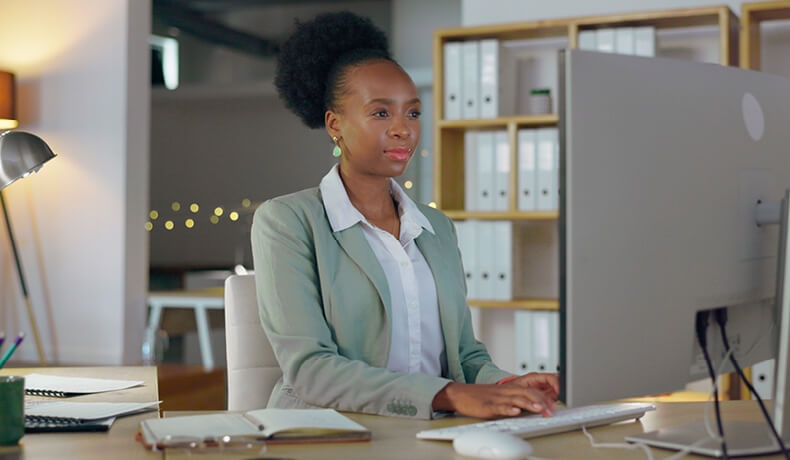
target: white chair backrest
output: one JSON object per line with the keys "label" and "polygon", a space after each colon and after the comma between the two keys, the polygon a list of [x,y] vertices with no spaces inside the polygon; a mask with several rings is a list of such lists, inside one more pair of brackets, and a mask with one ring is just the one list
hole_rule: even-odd
{"label": "white chair backrest", "polygon": [[271,347],[260,322],[254,275],[246,274],[244,275],[233,275],[227,278],[225,284],[225,323],[227,358],[228,411],[244,411],[266,407],[272,390],[282,374]]}

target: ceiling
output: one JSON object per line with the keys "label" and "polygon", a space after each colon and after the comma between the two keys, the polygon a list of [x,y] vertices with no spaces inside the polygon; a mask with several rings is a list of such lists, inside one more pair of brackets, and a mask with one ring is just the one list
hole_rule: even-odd
{"label": "ceiling", "polygon": [[[229,47],[239,51],[261,57],[270,57],[277,54],[280,45],[275,39],[264,37],[233,27],[222,20],[223,16],[243,9],[303,5],[322,5],[346,3],[371,0],[152,0],[154,20],[195,36],[212,44]],[[384,2],[390,0],[373,0]]]}

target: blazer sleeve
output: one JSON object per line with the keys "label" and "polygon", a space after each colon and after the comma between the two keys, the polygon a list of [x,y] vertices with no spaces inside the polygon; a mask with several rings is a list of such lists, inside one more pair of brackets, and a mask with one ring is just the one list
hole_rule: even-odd
{"label": "blazer sleeve", "polygon": [[261,320],[283,373],[284,384],[290,386],[299,398],[306,403],[347,411],[428,419],[433,413],[431,406],[435,394],[448,384],[449,380],[428,375],[397,373],[340,355],[323,311],[320,280],[316,262],[315,243],[310,224],[304,212],[282,201],[274,200],[265,203],[256,211],[252,228],[252,243],[257,291]]}

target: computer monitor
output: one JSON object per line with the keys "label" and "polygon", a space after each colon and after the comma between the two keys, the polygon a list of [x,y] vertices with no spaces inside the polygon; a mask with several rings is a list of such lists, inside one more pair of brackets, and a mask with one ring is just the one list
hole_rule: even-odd
{"label": "computer monitor", "polygon": [[[571,406],[679,390],[692,380],[709,376],[695,334],[695,313],[726,306],[728,314],[727,331],[739,362],[746,366],[776,356],[778,332],[775,302],[780,229],[777,225],[757,225],[755,219],[758,202],[780,202],[790,184],[790,79],[729,67],[685,61],[566,50],[560,56],[560,303],[561,399]],[[717,364],[725,354],[717,328],[708,328],[709,347]],[[695,451],[715,455],[720,443],[696,446]]]}

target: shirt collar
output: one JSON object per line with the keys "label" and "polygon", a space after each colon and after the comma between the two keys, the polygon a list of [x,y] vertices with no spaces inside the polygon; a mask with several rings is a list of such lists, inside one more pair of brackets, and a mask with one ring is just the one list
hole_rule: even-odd
{"label": "shirt collar", "polygon": [[[353,206],[350,200],[340,177],[338,166],[336,163],[322,179],[319,186],[322,198],[329,222],[334,232],[342,231],[359,222],[367,222],[363,215]],[[413,201],[408,197],[396,181],[390,179],[390,189],[393,196],[399,204],[398,210],[404,230],[404,235],[412,234],[417,235],[423,228],[435,235],[434,229],[428,220]]]}

